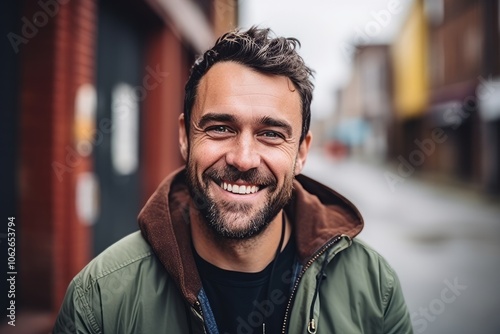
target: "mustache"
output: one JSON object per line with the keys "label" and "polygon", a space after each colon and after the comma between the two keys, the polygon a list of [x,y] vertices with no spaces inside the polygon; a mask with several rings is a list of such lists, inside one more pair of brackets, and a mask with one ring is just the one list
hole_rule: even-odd
{"label": "mustache", "polygon": [[261,186],[276,186],[277,182],[275,178],[272,174],[264,174],[255,168],[247,171],[240,171],[233,166],[228,165],[221,169],[217,169],[213,167],[207,170],[204,174],[208,177],[218,182],[219,183],[223,181],[232,183],[240,180],[252,184]]}

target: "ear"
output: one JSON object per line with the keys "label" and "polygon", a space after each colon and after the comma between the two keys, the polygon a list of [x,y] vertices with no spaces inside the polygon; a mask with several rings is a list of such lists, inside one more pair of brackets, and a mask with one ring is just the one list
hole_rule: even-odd
{"label": "ear", "polygon": [[304,166],[306,161],[307,155],[309,151],[312,140],[312,135],[311,131],[309,131],[300,145],[296,161],[295,168],[295,175],[296,175],[300,174]]}
{"label": "ear", "polygon": [[186,131],[184,114],[182,112],[179,117],[179,142],[180,152],[185,162],[188,158],[188,140]]}

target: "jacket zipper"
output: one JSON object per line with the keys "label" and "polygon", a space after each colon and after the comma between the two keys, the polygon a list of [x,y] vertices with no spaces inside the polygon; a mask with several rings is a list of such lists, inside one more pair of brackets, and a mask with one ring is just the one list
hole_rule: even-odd
{"label": "jacket zipper", "polygon": [[203,321],[203,332],[206,333],[205,323],[204,319],[203,312],[201,305],[201,303],[197,300],[194,305],[197,310],[199,313]]}
{"label": "jacket zipper", "polygon": [[[303,267],[297,278],[290,295],[285,312],[284,320],[282,328],[282,334],[286,334],[286,329],[288,320],[288,316],[292,303],[295,294],[298,288],[298,286],[302,277],[305,272],[328,248],[332,246],[340,240],[344,235],[340,235],[335,237],[325,244],[321,249],[317,251],[315,255],[307,261],[307,262]],[[315,323],[311,324],[308,324],[308,327],[311,326],[315,327]]]}

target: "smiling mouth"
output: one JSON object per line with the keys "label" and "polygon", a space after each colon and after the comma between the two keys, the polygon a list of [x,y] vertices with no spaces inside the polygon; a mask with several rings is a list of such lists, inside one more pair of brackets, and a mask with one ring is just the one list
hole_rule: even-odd
{"label": "smiling mouth", "polygon": [[256,185],[241,185],[233,184],[225,182],[222,182],[219,184],[221,188],[229,192],[236,194],[253,194],[259,191],[260,187]]}

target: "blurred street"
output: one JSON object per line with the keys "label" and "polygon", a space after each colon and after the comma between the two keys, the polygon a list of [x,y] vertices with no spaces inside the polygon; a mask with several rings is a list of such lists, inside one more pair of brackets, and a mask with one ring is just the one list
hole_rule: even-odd
{"label": "blurred street", "polygon": [[442,185],[438,186],[422,182],[414,177],[396,185],[392,192],[383,174],[392,171],[385,166],[375,166],[352,160],[335,161],[324,157],[321,152],[312,152],[309,156],[304,173],[333,188],[351,200],[363,214],[366,226],[359,237],[384,256],[398,273],[412,318],[415,333],[455,334],[470,333],[492,334],[500,332],[500,317],[496,316],[500,305],[498,278],[500,271],[500,245],[498,241],[500,234],[500,208],[493,203],[464,190],[451,189]]}

